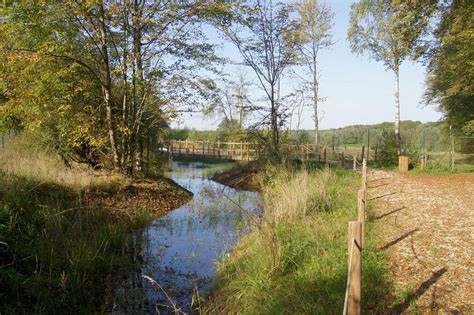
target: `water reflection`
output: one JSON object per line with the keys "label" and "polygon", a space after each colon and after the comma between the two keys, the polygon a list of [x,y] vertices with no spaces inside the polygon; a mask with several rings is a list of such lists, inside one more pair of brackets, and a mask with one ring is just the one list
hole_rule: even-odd
{"label": "water reflection", "polygon": [[191,307],[194,291],[198,290],[200,295],[210,293],[215,273],[215,261],[221,259],[242,235],[248,232],[246,219],[250,214],[259,216],[261,212],[259,194],[251,192],[239,191],[212,181],[207,178],[218,169],[212,165],[199,162],[184,163],[172,162],[172,170],[169,175],[173,180],[193,193],[194,197],[189,203],[152,222],[143,230],[137,231],[130,237],[131,261],[130,277],[126,286],[120,289],[116,313],[173,313],[173,308],[176,307],[187,313],[193,312]]}

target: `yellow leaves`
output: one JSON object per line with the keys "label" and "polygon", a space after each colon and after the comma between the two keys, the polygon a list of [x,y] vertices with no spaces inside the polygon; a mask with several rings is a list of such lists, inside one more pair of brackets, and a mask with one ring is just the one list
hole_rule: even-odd
{"label": "yellow leaves", "polygon": [[127,126],[121,125],[116,129],[122,133],[127,136],[131,135],[131,131],[129,127]]}

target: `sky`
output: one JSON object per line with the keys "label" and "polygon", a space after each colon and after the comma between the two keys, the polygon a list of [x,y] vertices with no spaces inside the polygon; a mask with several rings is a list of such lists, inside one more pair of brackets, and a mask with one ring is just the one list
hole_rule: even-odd
{"label": "sky", "polygon": [[[394,73],[386,70],[382,63],[370,60],[368,56],[357,56],[352,54],[346,37],[349,21],[350,4],[354,1],[346,0],[328,0],[326,2],[335,14],[332,32],[335,44],[331,49],[322,51],[319,56],[320,94],[325,100],[320,105],[320,129],[336,128],[358,124],[370,124],[388,121],[394,121],[395,112],[394,105]],[[425,68],[419,63],[415,63],[407,60],[401,65],[400,81],[401,120],[417,120],[423,122],[439,120],[442,115],[431,106],[423,106],[422,101],[425,78]],[[186,127],[201,130],[215,130],[218,124],[218,117],[206,117],[201,114],[192,113],[181,116],[179,120],[173,123],[173,127]],[[238,62],[241,58],[233,45],[224,42],[211,27],[205,27],[204,31],[211,42],[219,44],[218,54]],[[224,71],[232,78],[237,73],[242,73],[250,80],[256,79],[251,70],[229,64],[224,67]],[[311,129],[313,125],[311,108],[308,108],[303,115],[300,127],[304,129]],[[296,88],[294,81],[287,78],[282,80],[282,93],[289,92]],[[249,92],[255,96],[262,94],[257,85]]]}

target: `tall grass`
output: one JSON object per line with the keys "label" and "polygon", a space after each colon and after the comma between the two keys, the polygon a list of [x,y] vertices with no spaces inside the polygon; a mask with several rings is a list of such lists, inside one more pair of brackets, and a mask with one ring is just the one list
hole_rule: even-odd
{"label": "tall grass", "polygon": [[100,176],[86,169],[64,167],[59,159],[35,146],[30,137],[20,137],[10,142],[0,155],[0,313],[67,313],[105,311],[104,301],[109,293],[113,293],[112,273],[126,266],[126,258],[123,245],[131,225],[136,224],[143,218],[132,218],[115,213],[109,209],[91,204],[86,196],[91,188],[112,189],[122,181],[120,177]]}
{"label": "tall grass", "polygon": [[18,135],[10,141],[0,153],[0,169],[4,178],[8,178],[12,176],[28,178],[39,182],[59,184],[76,189],[86,189],[95,186],[117,184],[126,180],[122,176],[105,172],[100,173],[92,170],[86,166],[77,164],[72,167],[68,167],[63,163],[59,157],[45,150],[32,136],[22,135]]}
{"label": "tall grass", "polygon": [[[341,314],[343,306],[347,275],[347,230],[348,222],[356,218],[356,192],[360,182],[359,177],[349,171],[324,169],[317,171],[272,170],[264,176],[269,180],[263,187],[265,214],[262,220],[247,237],[240,242],[228,259],[222,262],[218,268],[217,289],[208,302],[206,311],[210,313],[269,314]],[[375,310],[388,290],[388,285],[384,279],[383,257],[373,244],[375,230],[368,224],[368,244],[364,252],[363,274],[364,309]]]}

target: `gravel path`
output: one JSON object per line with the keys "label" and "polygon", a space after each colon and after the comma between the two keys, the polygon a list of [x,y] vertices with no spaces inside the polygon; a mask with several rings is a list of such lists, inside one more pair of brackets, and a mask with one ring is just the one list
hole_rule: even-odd
{"label": "gravel path", "polygon": [[435,176],[404,174],[378,170],[369,170],[369,195],[375,208],[375,221],[380,225],[382,233],[379,247],[388,253],[389,275],[395,286],[395,294],[400,300],[395,303],[392,309],[393,313],[404,313],[433,311],[437,313],[457,313],[474,314],[474,176],[463,174],[447,176]]}

